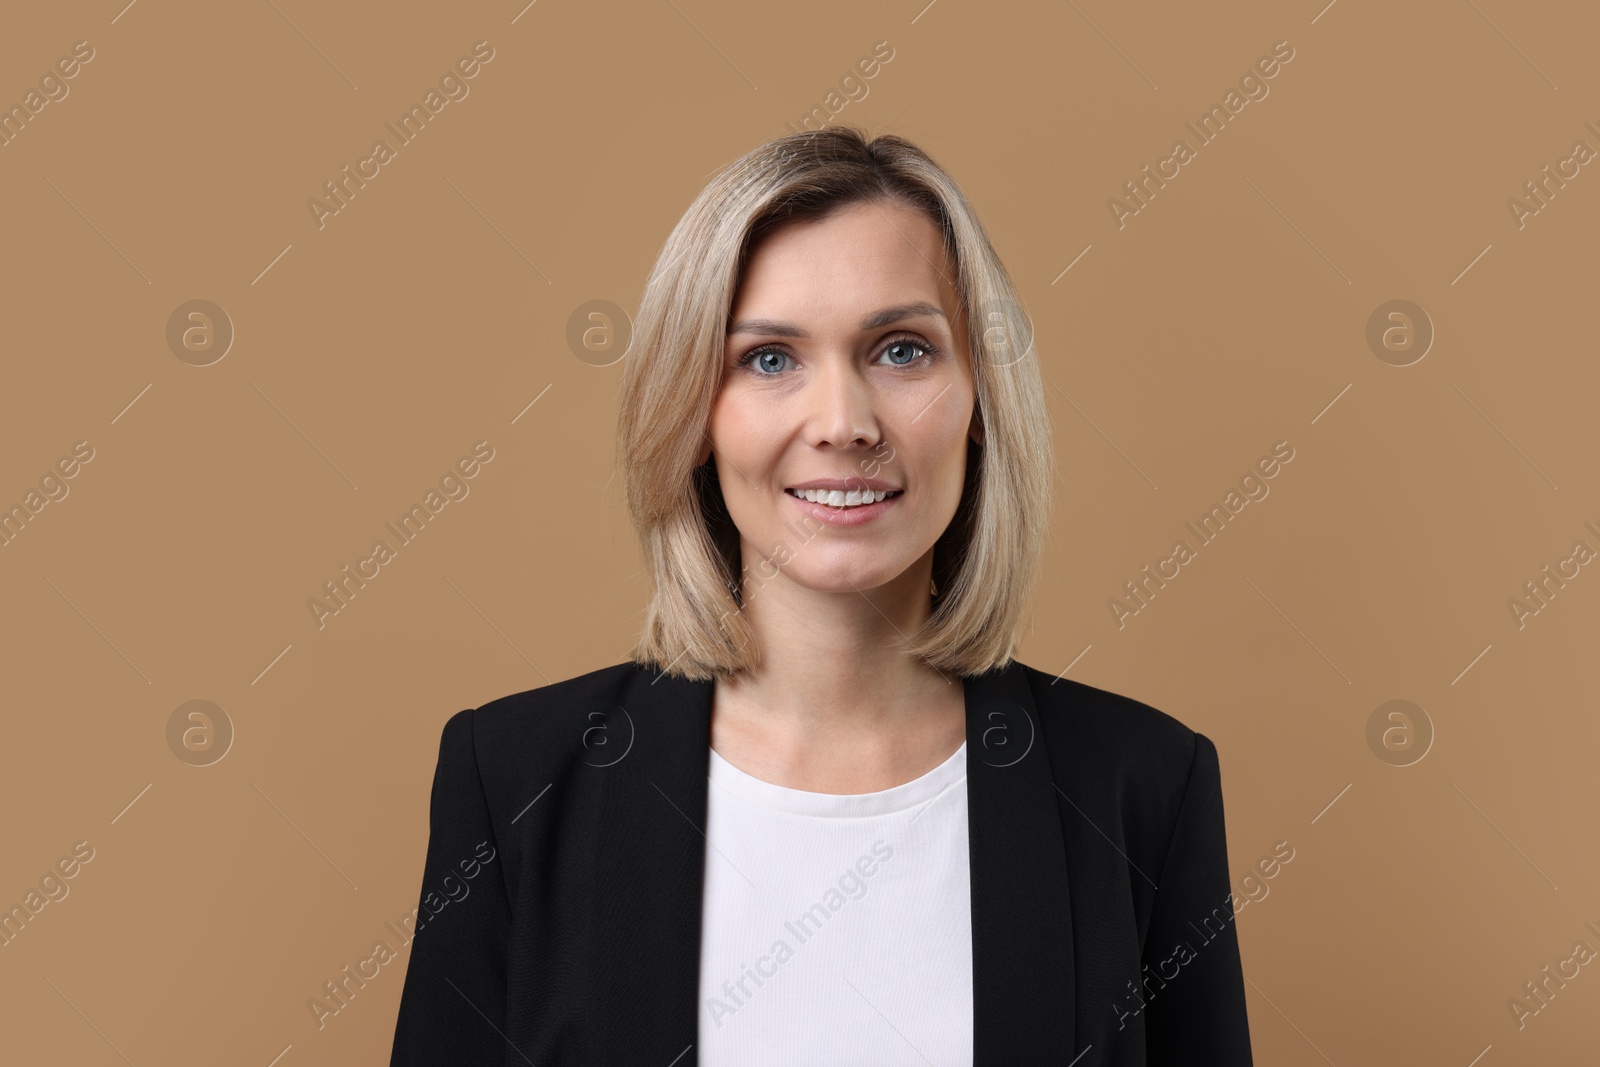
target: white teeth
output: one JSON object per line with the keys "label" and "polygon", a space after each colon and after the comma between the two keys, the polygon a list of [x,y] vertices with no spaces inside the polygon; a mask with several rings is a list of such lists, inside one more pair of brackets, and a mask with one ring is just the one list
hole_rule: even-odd
{"label": "white teeth", "polygon": [[838,490],[803,490],[789,489],[788,492],[808,501],[833,506],[853,506],[881,501],[890,495],[890,491],[852,490],[847,492]]}

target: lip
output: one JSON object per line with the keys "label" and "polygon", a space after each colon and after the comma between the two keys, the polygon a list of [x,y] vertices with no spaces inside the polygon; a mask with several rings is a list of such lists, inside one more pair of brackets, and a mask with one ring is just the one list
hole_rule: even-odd
{"label": "lip", "polygon": [[[873,521],[887,512],[903,499],[903,493],[874,503],[849,507],[837,507],[826,504],[811,502],[785,491],[784,496],[800,507],[805,513],[822,522],[837,526],[856,526]],[[834,486],[818,485],[814,488],[834,488]],[[884,491],[892,491],[891,487],[884,486]],[[836,486],[843,489],[852,487]],[[808,484],[805,488],[814,487]]]}

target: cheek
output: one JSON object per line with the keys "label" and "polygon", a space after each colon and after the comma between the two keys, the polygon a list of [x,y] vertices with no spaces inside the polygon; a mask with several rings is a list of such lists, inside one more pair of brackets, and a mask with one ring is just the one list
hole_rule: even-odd
{"label": "cheek", "polygon": [[900,421],[906,462],[924,479],[942,485],[953,480],[958,493],[965,468],[968,434],[972,419],[972,394],[953,387],[939,395],[942,384],[929,395],[940,397],[930,404],[927,398],[919,398]]}
{"label": "cheek", "polygon": [[707,429],[709,441],[701,441],[715,449],[715,461],[724,498],[731,509],[738,507],[739,502],[755,494],[772,479],[781,437],[768,412],[765,416],[756,406],[740,403],[737,397],[720,396],[714,402]]}
{"label": "cheek", "polygon": [[707,425],[707,439],[702,444],[710,444],[721,454],[737,461],[737,456],[747,451],[750,443],[752,419],[742,405],[731,395],[723,393],[714,400]]}

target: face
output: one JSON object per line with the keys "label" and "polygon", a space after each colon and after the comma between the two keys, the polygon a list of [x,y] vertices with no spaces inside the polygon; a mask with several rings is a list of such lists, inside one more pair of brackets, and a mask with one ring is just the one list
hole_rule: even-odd
{"label": "face", "polygon": [[[898,581],[927,593],[934,543],[949,525],[961,500],[968,438],[981,442],[967,334],[940,235],[931,220],[915,209],[887,202],[848,205],[823,220],[791,224],[770,234],[754,249],[736,294],[702,463],[713,450],[723,496],[740,536],[747,587],[786,580],[817,591],[863,591]],[[819,481],[835,482],[848,494],[807,503],[792,490]],[[895,492],[881,503],[857,504],[863,490]]]}

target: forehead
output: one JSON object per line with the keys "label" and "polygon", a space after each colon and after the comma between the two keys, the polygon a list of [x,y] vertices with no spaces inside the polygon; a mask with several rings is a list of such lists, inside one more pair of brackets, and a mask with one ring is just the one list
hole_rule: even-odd
{"label": "forehead", "polygon": [[765,236],[752,251],[738,287],[730,322],[741,318],[782,316],[856,321],[864,310],[922,300],[942,306],[953,321],[959,309],[950,264],[940,232],[923,212],[899,203],[874,202],[847,205],[822,219],[788,224]]}

